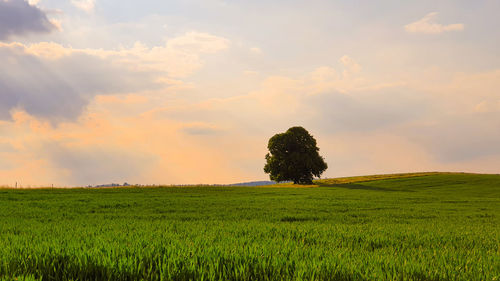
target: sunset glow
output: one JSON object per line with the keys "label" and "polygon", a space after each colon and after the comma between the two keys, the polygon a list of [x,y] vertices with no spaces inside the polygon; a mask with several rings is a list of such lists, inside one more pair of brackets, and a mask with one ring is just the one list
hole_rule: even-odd
{"label": "sunset glow", "polygon": [[263,170],[268,138],[293,126],[304,126],[315,137],[329,167],[323,176],[328,177],[419,171],[452,171],[500,173],[500,32],[500,1],[259,1],[190,0],[186,1],[18,0],[0,0],[0,186],[14,186],[16,182],[24,186],[82,186],[108,183],[167,184],[185,184],[189,183],[222,184],[269,179]]}

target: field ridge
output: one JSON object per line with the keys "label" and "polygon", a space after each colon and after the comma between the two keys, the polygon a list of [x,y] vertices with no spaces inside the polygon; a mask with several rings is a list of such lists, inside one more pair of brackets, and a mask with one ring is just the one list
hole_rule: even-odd
{"label": "field ridge", "polygon": [[320,179],[314,180],[312,185],[296,185],[292,183],[279,183],[272,185],[261,186],[264,187],[291,187],[295,186],[310,187],[314,187],[331,185],[344,184],[365,182],[382,180],[397,179],[407,178],[422,177],[436,175],[495,175],[493,174],[470,173],[466,172],[439,172],[436,171],[432,172],[423,172],[401,173],[378,174],[359,176],[354,176]]}

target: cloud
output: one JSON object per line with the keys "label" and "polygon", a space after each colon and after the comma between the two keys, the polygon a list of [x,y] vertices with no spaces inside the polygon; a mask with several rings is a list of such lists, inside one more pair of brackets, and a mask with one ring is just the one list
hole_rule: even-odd
{"label": "cloud", "polygon": [[9,141],[0,139],[0,154],[5,157],[0,157],[0,170],[7,170],[12,168],[13,164],[10,158],[6,157],[8,155],[10,156],[16,153],[18,151],[12,145]]}
{"label": "cloud", "polygon": [[33,33],[47,33],[57,28],[47,17],[45,13],[37,7],[23,0],[0,0],[0,40],[4,40],[12,36],[18,36]]}
{"label": "cloud", "polygon": [[[4,183],[20,180],[25,184],[34,184],[53,183],[57,185],[80,185],[126,181],[134,183],[207,183],[207,180],[220,183],[229,183],[248,176],[240,170],[239,165],[247,162],[247,155],[259,155],[264,152],[254,153],[254,144],[260,142],[250,135],[247,139],[234,141],[240,137],[233,135],[227,138],[222,138],[215,135],[190,135],[182,130],[187,127],[220,129],[207,123],[196,122],[188,123],[155,118],[147,114],[129,114],[135,105],[130,103],[128,108],[124,108],[125,114],[115,115],[113,99],[105,98],[105,107],[100,106],[101,99],[94,100],[84,116],[75,122],[62,123],[57,126],[52,126],[46,122],[20,111],[15,113],[13,122],[0,122],[0,143],[4,142],[15,143],[17,150],[13,155],[8,151],[4,152],[0,150],[0,158],[12,163],[8,171],[0,171],[0,178],[4,179]],[[238,153],[240,144],[248,148]],[[261,159],[254,161],[260,166]],[[266,147],[258,145],[259,149]],[[254,171],[260,172],[260,167]]]}
{"label": "cloud", "polygon": [[[500,159],[500,133],[498,129],[500,125],[500,94],[498,90],[500,86],[500,69],[475,73],[456,73],[443,83],[435,85],[426,90],[431,96],[435,109],[418,123],[413,125],[410,131],[401,132],[434,155],[438,161],[445,163],[467,163],[473,161],[480,164],[480,159],[492,158]],[[483,169],[493,171],[492,167],[485,164]],[[425,85],[425,80],[421,79],[419,84]]]}
{"label": "cloud", "polygon": [[59,44],[46,42],[25,46],[27,51],[34,55],[51,59],[56,59],[76,53],[89,55],[112,61],[124,67],[138,71],[152,71],[160,73],[166,73],[169,77],[182,78],[189,76],[203,66],[202,55],[215,53],[227,49],[230,43],[228,39],[216,36],[206,33],[192,31],[184,34],[167,40],[163,46],[148,47],[140,42],[136,42],[131,48],[122,48],[114,50],[94,49],[78,49],[65,47]]}
{"label": "cloud", "polygon": [[258,47],[253,47],[249,49],[251,53],[258,55],[262,54],[262,49]]}
{"label": "cloud", "polygon": [[[167,41],[165,49],[170,50],[174,50],[181,51],[187,53],[214,53],[228,48],[229,44],[229,40],[224,38],[213,35],[206,33],[191,31],[183,35],[171,39]],[[161,51],[161,49],[157,51]]]}
{"label": "cloud", "polygon": [[[387,138],[397,139],[402,146],[400,152],[409,147],[418,153],[408,152],[408,155],[427,155],[416,162],[395,157],[393,167],[397,167],[397,161],[405,161],[406,165],[413,169],[431,167],[438,169],[454,169],[458,167],[473,167],[466,164],[486,156],[498,155],[499,151],[495,143],[500,142],[500,137],[496,129],[500,120],[500,97],[497,90],[500,72],[496,70],[484,73],[458,73],[454,75],[442,74],[446,78],[435,77],[438,81],[442,80],[446,83],[429,83],[425,74],[415,74],[411,80],[393,80],[383,81],[365,76],[359,77],[361,67],[350,58],[344,56],[341,61],[350,75],[339,75],[337,70],[329,66],[318,67],[310,73],[297,77],[271,76],[262,81],[259,89],[242,96],[211,100],[196,104],[167,108],[157,112],[157,117],[166,118],[183,122],[208,122],[230,128],[227,137],[236,129],[242,135],[249,134],[262,135],[270,128],[285,128],[298,124],[332,138],[345,135],[355,135],[347,141],[352,142],[352,138],[368,138],[374,135],[379,135],[380,142]],[[383,153],[379,153],[376,160],[371,159],[369,163],[379,162]],[[466,163],[461,166],[455,166],[457,162]],[[257,126],[253,124],[270,124],[267,126]],[[489,171],[490,167],[484,167],[483,171]],[[391,149],[387,148],[384,153],[390,153]],[[350,150],[355,156],[359,152]],[[464,132],[468,132],[465,137],[460,135]]]}
{"label": "cloud", "polygon": [[423,124],[413,127],[411,132],[406,133],[411,139],[429,151],[440,161],[447,163],[470,161],[489,156],[493,156],[500,157],[500,132],[498,129],[500,126],[500,111],[495,112],[487,112],[444,115],[437,118],[431,124]]}
{"label": "cloud", "polygon": [[158,157],[154,155],[148,155],[134,151],[130,151],[118,148],[114,146],[92,146],[74,147],[58,143],[51,143],[43,146],[43,152],[51,164],[56,169],[62,171],[61,175],[65,175],[65,182],[82,184],[89,183],[94,184],[115,182],[130,181],[134,174],[140,174],[156,164]]}
{"label": "cloud", "polygon": [[94,10],[95,6],[95,0],[71,0],[71,3],[76,7],[87,12],[90,12]]}
{"label": "cloud", "polygon": [[32,115],[56,121],[77,119],[89,102],[95,95],[121,92],[136,91],[140,89],[156,88],[162,86],[155,81],[155,75],[147,72],[137,72],[122,68],[104,59],[83,53],[76,53],[53,60],[48,59],[30,54],[22,44],[0,44],[0,56],[3,62],[3,66],[0,70],[0,119],[9,119],[13,109],[21,109]]}
{"label": "cloud", "polygon": [[298,77],[271,76],[264,79],[258,89],[241,96],[237,96],[221,99],[214,99],[195,104],[190,104],[177,107],[171,106],[154,112],[157,117],[186,122],[208,122],[230,128],[235,128],[242,124],[248,129],[258,131],[263,129],[259,124],[272,124],[277,127],[290,125],[296,122],[301,123],[329,134],[382,130],[403,124],[424,115],[429,109],[431,102],[417,90],[411,89],[401,83],[376,81],[358,76],[362,68],[353,58],[344,55],[340,60],[344,67],[338,71],[330,66],[321,66],[311,72]]}
{"label": "cloud", "polygon": [[345,69],[343,73],[344,77],[346,77],[354,74],[358,74],[362,69],[362,67],[350,57],[346,55],[344,55],[344,56],[340,58],[340,62],[344,65]]}
{"label": "cloud", "polygon": [[449,31],[462,31],[464,28],[464,24],[459,23],[446,25],[440,24],[435,22],[435,19],[439,13],[433,12],[428,14],[421,19],[415,22],[405,25],[405,30],[408,32],[414,33],[437,34]]}
{"label": "cloud", "polygon": [[[315,137],[330,167],[325,176],[436,170],[491,172],[497,171],[500,157],[498,128],[500,117],[497,107],[500,70],[481,73],[450,73],[437,68],[434,72],[424,71],[404,75],[372,76],[353,58],[343,56],[339,68],[324,65],[300,74],[259,76],[260,82],[253,89],[241,95],[217,99],[204,94],[205,84],[194,79],[190,88],[171,88],[94,96],[76,121],[62,122],[56,126],[40,117],[15,108],[11,110],[12,121],[0,121],[0,142],[12,144],[14,151],[7,146],[2,150],[0,144],[0,159],[4,159],[4,171],[0,170],[0,177],[10,182],[20,179],[34,183],[60,183],[75,185],[126,181],[144,183],[224,183],[267,178],[262,171],[267,141],[272,135],[295,125],[305,126]],[[152,48],[143,46],[120,50],[86,50],[66,48],[58,45],[11,46],[11,52],[18,51],[58,69],[63,60],[73,61],[75,56],[82,56],[79,66],[91,57],[132,72],[149,69],[153,75],[140,80],[144,82],[160,72],[156,65],[149,65],[134,56],[148,56]],[[198,44],[183,39],[170,46],[170,52],[181,52],[184,47],[202,59],[201,50],[209,51],[214,49],[191,47]],[[8,68],[17,69],[11,61]],[[160,48],[168,49],[168,42]],[[436,79],[429,82],[429,75]]]}
{"label": "cloud", "polygon": [[215,135],[222,133],[221,129],[211,125],[202,123],[195,123],[193,124],[187,124],[182,128],[182,132],[183,132],[188,135],[200,135],[204,136]]}
{"label": "cloud", "polygon": [[397,126],[413,121],[428,113],[431,101],[421,98],[410,89],[403,87],[395,87],[397,88],[379,90],[365,91],[361,90],[349,95],[344,94],[337,92],[327,92],[311,96],[304,98],[302,104],[311,111],[316,113],[308,120],[311,125],[324,133],[335,134],[347,132],[370,132],[393,129]]}
{"label": "cloud", "polygon": [[0,70],[0,119],[8,119],[13,109],[19,108],[35,116],[55,120],[74,120],[79,117],[90,101],[97,95],[125,93],[163,88],[181,83],[175,80],[189,76],[203,65],[201,54],[213,53],[226,48],[230,41],[205,33],[190,32],[168,40],[164,46],[149,48],[138,42],[132,48],[115,50],[89,49],[76,49],[58,44],[45,42],[29,45],[25,45],[18,43],[0,44],[0,58],[3,62],[3,66]]}

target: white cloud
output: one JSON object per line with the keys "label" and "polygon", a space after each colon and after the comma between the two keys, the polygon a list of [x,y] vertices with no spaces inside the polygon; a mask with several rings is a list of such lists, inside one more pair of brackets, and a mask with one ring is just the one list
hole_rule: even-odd
{"label": "white cloud", "polygon": [[61,32],[62,30],[63,32],[62,24],[61,20],[56,19],[52,18],[51,19],[50,17],[49,22],[55,27],[53,28]]}
{"label": "white cloud", "polygon": [[347,77],[354,74],[359,74],[357,73],[361,72],[362,68],[359,64],[350,57],[346,55],[344,55],[344,56],[340,58],[340,62],[344,65],[345,69],[343,73],[344,77]]}
{"label": "white cloud", "polygon": [[183,35],[178,37],[173,38],[167,41],[166,47],[170,49],[176,50],[180,50],[185,52],[210,53],[214,53],[224,49],[228,48],[229,44],[229,40],[217,36],[202,32],[190,31]]}
{"label": "white cloud", "polygon": [[95,6],[95,0],[71,0],[71,3],[76,7],[87,12],[90,12],[94,10]]}
{"label": "white cloud", "polygon": [[245,70],[244,73],[246,75],[252,76],[259,75],[259,72],[254,70]]}
{"label": "white cloud", "polygon": [[252,47],[251,49],[250,47],[250,52],[252,52],[254,54],[262,54],[262,50],[260,48],[256,47]]}
{"label": "white cloud", "polygon": [[437,34],[449,31],[462,31],[464,28],[464,24],[459,23],[446,25],[441,24],[435,22],[435,19],[438,14],[437,12],[433,12],[428,14],[421,19],[415,22],[405,25],[405,30],[408,32],[414,33]]}

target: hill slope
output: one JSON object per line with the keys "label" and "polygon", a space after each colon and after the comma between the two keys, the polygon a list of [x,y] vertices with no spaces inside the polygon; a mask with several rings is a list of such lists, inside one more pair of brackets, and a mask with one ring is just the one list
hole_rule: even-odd
{"label": "hill slope", "polygon": [[313,185],[295,185],[292,183],[286,183],[270,185],[266,187],[336,187],[350,185],[360,185],[371,186],[393,190],[412,190],[420,188],[430,187],[439,188],[458,188],[464,191],[468,190],[472,192],[482,191],[488,193],[497,190],[500,185],[500,175],[494,174],[453,173],[449,172],[423,172],[421,173],[411,173],[389,174],[374,175],[347,177],[315,180]]}
{"label": "hill slope", "polygon": [[204,186],[153,188],[0,190],[0,280],[71,280],[363,280],[498,280],[500,274],[500,175],[453,174],[433,173],[419,176],[371,176],[317,181],[314,188]]}

